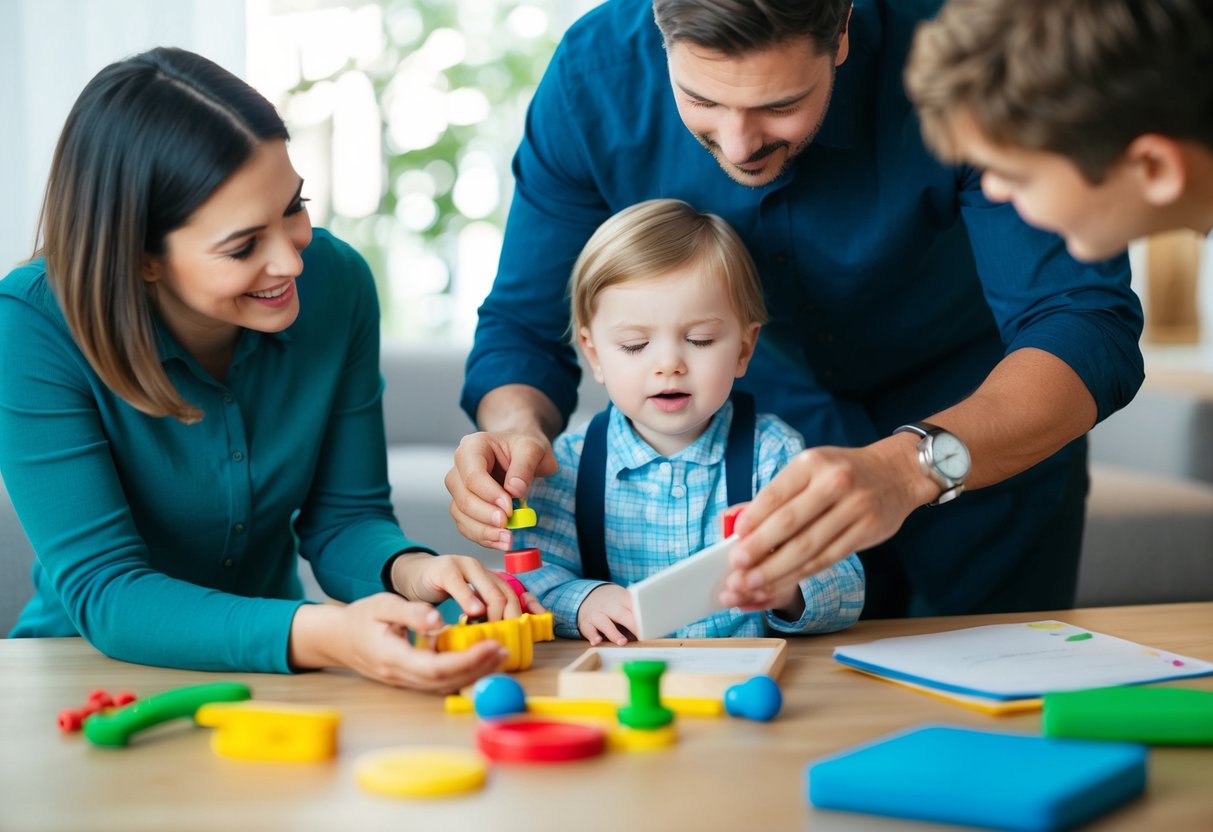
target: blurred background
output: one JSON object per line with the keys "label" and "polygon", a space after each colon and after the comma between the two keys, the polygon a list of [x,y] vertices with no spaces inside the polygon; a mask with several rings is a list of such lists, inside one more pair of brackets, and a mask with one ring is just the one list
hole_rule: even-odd
{"label": "blurred background", "polygon": [[[563,30],[599,0],[0,0],[0,112],[6,114],[0,136],[0,274],[32,253],[37,214],[53,147],[68,109],[87,80],[109,62],[158,44],[177,45],[202,53],[249,81],[278,107],[292,132],[291,154],[306,183],[313,223],[330,227],[365,254],[378,281],[388,339],[470,343],[477,308],[492,282],[512,186],[508,163],[520,136],[526,106]],[[1134,247],[1135,285],[1148,309],[1146,343],[1151,365],[1213,370],[1213,245],[1193,234],[1180,233]]]}
{"label": "blurred background", "polygon": [[0,207],[0,276],[33,251],[38,211],[55,141],[72,102],[89,79],[107,63],[156,45],[174,45],[198,51],[247,80],[279,108],[292,134],[290,153],[305,183],[313,224],[326,226],[364,253],[379,283],[386,335],[405,340],[470,341],[476,309],[492,283],[512,186],[508,165],[521,134],[526,107],[564,29],[598,0],[0,0],[0,111],[9,114],[0,135],[0,176],[5,197]]}

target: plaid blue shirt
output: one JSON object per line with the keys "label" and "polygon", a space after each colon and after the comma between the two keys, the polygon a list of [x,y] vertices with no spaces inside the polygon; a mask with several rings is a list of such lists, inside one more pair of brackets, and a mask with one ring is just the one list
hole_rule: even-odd
{"label": "plaid blue shirt", "polygon": [[[722,539],[722,515],[727,506],[724,458],[733,405],[727,401],[695,443],[671,457],[663,457],[640,438],[620,410],[612,409],[607,434],[605,509],[605,549],[612,580],[626,587]],[[558,437],[553,448],[560,467],[555,475],[535,481],[528,495],[528,505],[537,512],[538,525],[514,532],[514,547],[539,547],[545,566],[518,576],[554,615],[557,636],[581,638],[577,623],[578,610],[587,595],[604,582],[582,578],[575,517],[576,480],[587,425]],[[786,621],[769,611],[744,613],[736,610],[720,611],[678,630],[672,637],[751,637],[767,635],[767,628],[786,633],[833,632],[852,625],[858,618],[864,602],[864,574],[855,554],[800,583],[806,609],[797,621]],[[802,437],[777,417],[760,413],[756,420],[756,468],[753,479],[754,494],[803,448]]]}

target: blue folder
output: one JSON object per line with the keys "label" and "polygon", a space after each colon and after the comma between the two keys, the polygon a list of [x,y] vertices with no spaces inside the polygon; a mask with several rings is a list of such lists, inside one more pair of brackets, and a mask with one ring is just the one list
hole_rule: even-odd
{"label": "blue folder", "polygon": [[890,735],[810,764],[806,769],[807,800],[815,807],[999,829],[1047,832],[1072,828],[1113,809],[1143,792],[1146,780],[1146,747],[1133,743],[1054,739],[945,726],[927,726]]}

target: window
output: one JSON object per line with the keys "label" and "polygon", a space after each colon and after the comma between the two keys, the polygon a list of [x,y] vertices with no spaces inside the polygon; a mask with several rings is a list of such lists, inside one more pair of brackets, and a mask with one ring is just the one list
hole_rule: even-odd
{"label": "window", "polygon": [[593,3],[556,0],[383,0],[379,2],[296,0],[249,0],[247,79],[279,108],[292,134],[292,158],[304,179],[313,220],[354,245],[368,260],[379,284],[386,335],[407,339],[470,339],[476,312],[494,277],[511,190],[509,163],[521,135],[525,110],[564,27]]}

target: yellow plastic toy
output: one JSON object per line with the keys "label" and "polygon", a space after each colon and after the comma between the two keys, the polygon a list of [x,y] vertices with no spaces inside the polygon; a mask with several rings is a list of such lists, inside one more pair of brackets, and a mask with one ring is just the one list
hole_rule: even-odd
{"label": "yellow plastic toy", "polygon": [[479,754],[469,749],[445,747],[404,747],[386,749],[365,754],[356,761],[355,776],[358,785],[366,791],[383,796],[423,798],[448,796],[478,789],[485,783],[488,762]]}
{"label": "yellow plastic toy", "polygon": [[528,507],[524,498],[518,498],[518,506],[514,508],[506,523],[506,528],[511,530],[523,528],[532,527],[537,524],[537,515],[533,508]]}
{"label": "yellow plastic toy", "polygon": [[676,743],[678,737],[676,729],[672,723],[653,730],[632,729],[625,726],[620,726],[608,733],[608,745],[615,750],[629,752],[641,752],[654,751],[670,747]]}
{"label": "yellow plastic toy", "polygon": [[336,710],[310,708],[291,704],[245,701],[207,704],[198,709],[194,717],[197,724],[216,728],[211,740],[212,748],[216,754],[235,759],[264,761],[311,762],[329,759],[335,756],[340,715]]}
{"label": "yellow plastic toy", "polygon": [[546,612],[538,615],[525,613],[518,617],[494,622],[470,623],[461,622],[444,628],[432,640],[421,634],[417,635],[416,646],[426,648],[433,642],[439,652],[462,651],[481,641],[496,640],[510,653],[500,669],[508,671],[526,670],[531,666],[533,659],[533,643],[554,640],[552,612]]}

